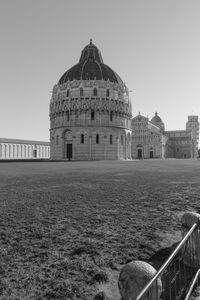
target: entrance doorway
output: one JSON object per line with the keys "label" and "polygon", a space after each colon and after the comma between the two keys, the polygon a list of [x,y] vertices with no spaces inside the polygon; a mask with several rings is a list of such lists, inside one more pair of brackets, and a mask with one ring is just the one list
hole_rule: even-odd
{"label": "entrance doorway", "polygon": [[142,159],[142,149],[138,149],[138,159]]}
{"label": "entrance doorway", "polygon": [[72,159],[72,155],[73,151],[71,150],[73,149],[72,145],[73,147],[72,143],[67,143],[66,146],[66,157],[68,160]]}
{"label": "entrance doorway", "polygon": [[153,151],[151,149],[150,154],[150,158],[153,158]]}

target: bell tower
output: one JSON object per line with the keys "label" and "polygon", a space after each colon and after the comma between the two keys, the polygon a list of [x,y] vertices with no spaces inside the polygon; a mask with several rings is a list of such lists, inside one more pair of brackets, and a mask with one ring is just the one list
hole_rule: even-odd
{"label": "bell tower", "polygon": [[191,157],[193,158],[197,158],[198,156],[198,151],[199,133],[199,125],[198,116],[194,115],[190,115],[192,116],[188,116],[188,120],[186,124],[186,129],[187,131],[191,131],[192,145]]}

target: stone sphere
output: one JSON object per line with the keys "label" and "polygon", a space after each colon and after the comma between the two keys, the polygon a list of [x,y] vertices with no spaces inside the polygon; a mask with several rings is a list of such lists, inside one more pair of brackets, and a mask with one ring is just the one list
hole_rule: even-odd
{"label": "stone sphere", "polygon": [[[120,273],[118,284],[119,289],[122,299],[123,300],[135,300],[136,298],[142,290],[149,282],[157,272],[151,265],[143,261],[132,261],[125,265],[122,269]],[[151,291],[150,300],[155,300],[159,299],[162,291],[162,285],[161,280],[159,277],[153,286],[152,285]],[[148,296],[144,296],[141,300],[146,300]],[[159,292],[156,292],[156,285],[157,287],[157,291]]]}

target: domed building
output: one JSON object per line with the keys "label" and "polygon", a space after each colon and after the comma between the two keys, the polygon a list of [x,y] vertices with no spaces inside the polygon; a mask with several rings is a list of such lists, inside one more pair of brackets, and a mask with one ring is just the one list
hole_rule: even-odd
{"label": "domed building", "polygon": [[160,128],[162,132],[163,131],[165,130],[165,126],[162,120],[156,111],[155,114],[153,118],[152,118],[150,122],[154,125]]}
{"label": "domed building", "polygon": [[127,159],[131,158],[131,129],[132,109],[127,88],[117,73],[104,63],[99,49],[91,42],[83,49],[78,63],[65,72],[54,87],[50,104],[50,135],[51,159],[95,160],[110,159]]}
{"label": "domed building", "polygon": [[147,158],[165,158],[165,150],[166,138],[163,133],[164,124],[158,115],[157,112],[150,122],[148,118],[139,114],[132,119],[132,158],[140,158],[138,159]]}
{"label": "domed building", "polygon": [[199,125],[198,116],[188,116],[188,120],[186,124],[186,130],[179,130],[165,131],[165,125],[160,117],[157,112],[156,112],[153,118],[149,121],[148,117],[145,117],[139,114],[132,119],[132,158],[174,158],[196,158],[198,155]]}

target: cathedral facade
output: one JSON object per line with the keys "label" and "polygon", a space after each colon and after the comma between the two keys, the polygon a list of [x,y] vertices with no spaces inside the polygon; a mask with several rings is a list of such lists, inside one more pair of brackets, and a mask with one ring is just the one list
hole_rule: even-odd
{"label": "cathedral facade", "polygon": [[50,120],[50,151],[52,160],[108,160],[144,158],[196,158],[198,155],[198,149],[199,127],[198,116],[189,116],[185,131],[165,131],[165,126],[162,120],[157,113],[151,120],[141,115],[132,118],[132,108],[128,89],[118,74],[104,63],[99,49],[91,42],[83,49],[78,63],[65,72],[53,89],[49,112]]}
{"label": "cathedral facade", "polygon": [[132,119],[132,158],[197,158],[198,156],[199,125],[198,116],[188,116],[188,121],[187,121],[185,130],[166,131],[165,126],[161,118],[160,118],[156,112],[155,115],[149,122],[149,119],[145,117],[140,115],[140,114]]}

